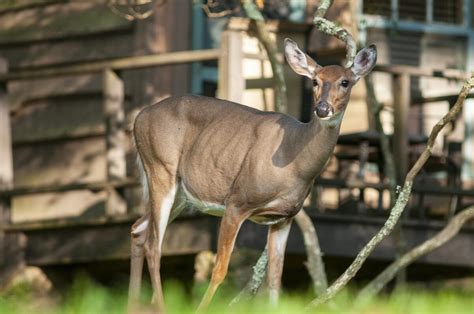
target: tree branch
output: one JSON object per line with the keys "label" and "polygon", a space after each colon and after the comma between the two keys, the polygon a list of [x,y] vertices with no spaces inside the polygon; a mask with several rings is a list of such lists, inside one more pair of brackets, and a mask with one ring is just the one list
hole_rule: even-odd
{"label": "tree branch", "polygon": [[375,295],[391,280],[395,277],[399,270],[406,267],[419,258],[435,250],[451,240],[454,236],[458,234],[462,226],[470,219],[474,219],[474,206],[472,206],[467,209],[462,211],[452,218],[446,226],[438,233],[433,237],[409,251],[391,264],[362,290],[358,295],[357,300],[361,300]]}
{"label": "tree branch", "polygon": [[268,249],[266,245],[265,248],[253,269],[253,274],[251,279],[235,298],[229,303],[229,306],[233,306],[237,303],[251,299],[253,295],[257,293],[265,277],[267,269],[268,261]]}
{"label": "tree branch", "polygon": [[287,111],[287,97],[286,93],[287,89],[284,74],[283,66],[277,58],[278,50],[275,41],[270,36],[270,34],[266,27],[264,18],[252,0],[242,0],[242,5],[247,16],[248,17],[255,22],[257,37],[262,44],[266,52],[270,62],[273,74],[273,78],[275,86],[275,111],[286,113]]}
{"label": "tree branch", "polygon": [[332,4],[333,0],[322,0],[318,8],[315,13],[313,21],[318,30],[328,35],[335,37],[345,43],[346,47],[346,60],[345,67],[348,68],[352,66],[356,55],[357,50],[357,46],[355,41],[351,34],[346,30],[342,27],[335,24],[335,23],[324,18],[326,12]]}
{"label": "tree branch", "polygon": [[[384,162],[384,168],[386,176],[388,180],[388,184],[390,196],[390,209],[394,206],[396,198],[397,177],[395,169],[395,165],[389,137],[384,130],[381,118],[381,113],[383,109],[383,105],[377,100],[375,92],[372,73],[365,77],[365,81],[367,93],[367,100],[368,108],[374,119],[376,131],[378,132],[380,139],[380,145]],[[394,241],[396,249],[396,257],[399,258],[405,252],[405,243],[401,223],[398,223],[394,231]],[[403,271],[397,279],[403,280],[406,276]]]}
{"label": "tree branch", "polygon": [[322,254],[319,243],[317,234],[314,225],[311,220],[311,219],[302,208],[299,213],[295,216],[295,220],[299,227],[303,235],[306,253],[307,253],[307,261],[305,265],[312,279],[315,295],[322,295],[326,290],[328,286],[324,263],[322,259]]}
{"label": "tree branch", "polygon": [[460,111],[469,92],[474,85],[474,72],[471,77],[464,83],[458,98],[455,104],[451,109],[433,128],[429,137],[427,145],[415,164],[407,174],[404,185],[388,218],[384,225],[380,230],[364,247],[359,253],[355,259],[345,272],[327,289],[325,293],[311,302],[308,307],[313,308],[331,299],[354,277],[365,261],[375,248],[386,236],[390,234],[398,221],[410,197],[414,178],[425,164],[432,152],[434,143],[438,135],[447,123],[454,120],[456,116]]}

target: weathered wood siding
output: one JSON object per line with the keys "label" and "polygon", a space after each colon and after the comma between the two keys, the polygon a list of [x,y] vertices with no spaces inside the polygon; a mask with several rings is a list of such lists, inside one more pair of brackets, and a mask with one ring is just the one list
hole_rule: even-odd
{"label": "weathered wood siding", "polygon": [[[129,21],[111,12],[104,1],[22,1],[0,3],[0,56],[8,60],[10,69],[45,66],[58,63],[68,63],[190,49],[191,2],[186,0],[168,1],[164,6],[156,7],[152,17],[142,21]],[[95,74],[12,82],[9,83],[9,98],[12,115],[12,129],[15,185],[27,185],[99,181],[106,179],[105,142],[103,136],[105,128],[103,112],[102,75]],[[160,67],[144,70],[125,71],[121,74],[125,84],[125,101],[126,112],[129,117],[134,110],[171,94],[183,94],[189,92],[188,79],[189,65]],[[80,214],[87,215],[102,212],[106,194],[86,191],[77,191],[61,194],[50,193],[41,195],[13,198],[13,221],[55,218]],[[76,138],[67,140],[68,135]]]}

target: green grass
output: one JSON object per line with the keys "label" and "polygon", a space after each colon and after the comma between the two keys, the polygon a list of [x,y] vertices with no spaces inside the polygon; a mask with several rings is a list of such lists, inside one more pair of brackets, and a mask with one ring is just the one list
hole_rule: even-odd
{"label": "green grass", "polygon": [[[63,313],[67,314],[114,313],[126,313],[126,289],[113,289],[104,287],[83,278],[77,280],[69,291],[62,293],[61,297],[39,297],[33,293],[25,286],[18,286],[0,296],[0,313]],[[474,314],[474,295],[451,290],[433,292],[407,289],[354,305],[354,293],[346,292],[341,293],[333,302],[318,309],[317,313],[444,313],[459,313]],[[311,300],[311,295],[291,294],[284,294],[278,308],[273,308],[268,305],[264,296],[260,296],[252,301],[228,308],[227,304],[235,293],[228,291],[220,291],[214,300],[210,309],[209,313],[270,313],[274,314],[285,313],[303,313],[305,305]],[[166,302],[169,313],[193,313],[197,305],[202,290],[187,294],[179,284],[169,283],[164,286]],[[139,313],[152,313],[153,309],[146,303],[150,296],[150,290],[145,288],[143,306]]]}

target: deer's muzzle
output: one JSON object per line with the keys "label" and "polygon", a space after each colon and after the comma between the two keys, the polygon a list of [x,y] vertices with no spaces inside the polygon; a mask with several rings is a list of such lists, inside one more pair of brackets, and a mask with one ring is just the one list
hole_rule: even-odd
{"label": "deer's muzzle", "polygon": [[321,101],[316,104],[316,106],[315,111],[317,116],[320,118],[327,118],[332,116],[334,112],[332,107],[328,102],[324,101]]}

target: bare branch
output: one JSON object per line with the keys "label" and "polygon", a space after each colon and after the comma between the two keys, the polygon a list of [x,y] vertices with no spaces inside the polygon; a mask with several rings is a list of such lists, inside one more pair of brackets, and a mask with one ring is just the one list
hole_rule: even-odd
{"label": "bare branch", "polygon": [[[316,295],[321,295],[327,290],[327,279],[319,243],[315,228],[310,218],[303,209],[295,216],[295,220],[302,232],[304,239],[308,260],[305,264],[313,281],[313,287]],[[252,277],[246,285],[236,297],[230,302],[229,306],[233,306],[237,303],[248,300],[257,293],[265,277],[267,269],[268,262],[267,245],[253,268],[253,273]]]}
{"label": "bare branch", "polygon": [[267,53],[271,65],[275,87],[275,106],[276,111],[286,113],[287,111],[287,97],[286,93],[287,89],[284,74],[283,66],[279,61],[277,57],[278,51],[275,41],[271,37],[269,32],[266,27],[264,18],[252,0],[242,0],[242,4],[247,17],[254,21],[256,26],[257,36]]}
{"label": "bare branch", "polygon": [[[374,119],[376,129],[380,137],[380,145],[384,162],[384,171],[387,176],[390,196],[390,208],[394,206],[396,198],[397,177],[395,169],[395,164],[391,147],[389,136],[385,133],[381,119],[381,113],[383,109],[383,105],[377,100],[374,88],[373,77],[371,73],[365,77],[365,81],[367,93],[367,99],[368,109]],[[394,241],[396,249],[396,254],[397,258],[404,254],[405,248],[405,243],[400,222],[394,230]],[[403,280],[406,276],[402,271],[399,275],[398,279]]]}
{"label": "bare branch", "polygon": [[257,262],[253,268],[253,273],[252,277],[246,285],[240,292],[229,304],[230,307],[240,302],[251,299],[258,291],[265,277],[267,269],[268,261],[268,249],[266,245],[265,248]]}
{"label": "bare branch", "polygon": [[384,225],[379,231],[364,247],[359,253],[355,259],[345,272],[328,288],[325,294],[315,299],[310,303],[309,307],[313,308],[331,299],[354,277],[365,261],[375,248],[386,236],[390,234],[398,221],[410,197],[414,179],[426,162],[431,154],[434,143],[438,135],[445,125],[454,120],[461,109],[468,94],[474,85],[474,72],[471,77],[464,84],[455,105],[451,109],[433,128],[429,137],[427,145],[425,149],[414,165],[407,174],[404,185],[388,218]]}
{"label": "bare branch", "polygon": [[446,226],[438,233],[433,237],[409,251],[391,264],[362,290],[359,294],[357,298],[359,301],[377,294],[387,283],[395,277],[399,270],[406,267],[419,258],[435,250],[451,240],[454,236],[458,234],[462,226],[469,220],[474,218],[474,206],[472,206],[467,209],[462,211],[452,218]]}
{"label": "bare branch", "polygon": [[346,60],[345,67],[350,68],[354,61],[357,51],[357,46],[355,41],[351,34],[346,30],[342,27],[337,25],[333,22],[326,19],[324,17],[327,11],[332,4],[333,0],[322,0],[318,8],[315,13],[313,21],[318,30],[328,35],[333,36],[340,40],[344,42],[346,46]]}
{"label": "bare branch", "polygon": [[326,290],[328,286],[327,279],[318,238],[314,225],[311,219],[302,208],[299,213],[295,216],[295,220],[299,227],[303,235],[305,247],[308,259],[305,264],[312,279],[313,283],[313,288],[316,295],[322,295]]}

